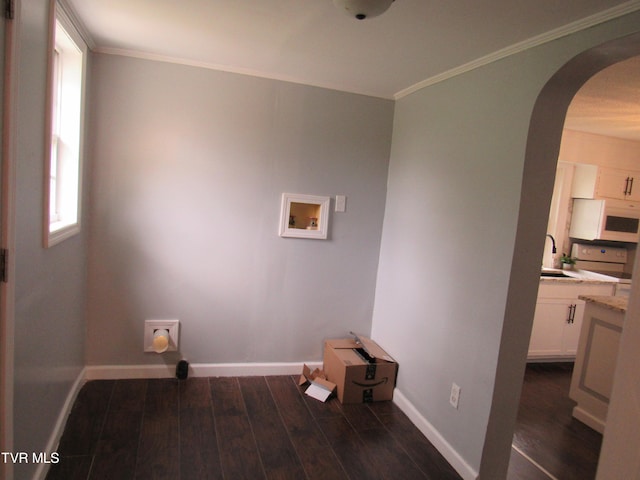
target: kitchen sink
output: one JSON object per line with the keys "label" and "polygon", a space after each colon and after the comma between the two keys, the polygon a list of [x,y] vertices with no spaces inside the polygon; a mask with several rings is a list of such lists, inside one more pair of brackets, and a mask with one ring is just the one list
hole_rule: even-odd
{"label": "kitchen sink", "polygon": [[542,270],[541,272],[541,276],[544,277],[554,277],[558,278],[569,277],[571,277],[560,270],[550,269],[548,270]]}

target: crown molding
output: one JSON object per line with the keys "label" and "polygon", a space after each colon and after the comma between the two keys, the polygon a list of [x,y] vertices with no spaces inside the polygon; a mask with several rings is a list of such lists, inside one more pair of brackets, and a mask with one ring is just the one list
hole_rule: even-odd
{"label": "crown molding", "polygon": [[394,100],[393,96],[385,95],[373,92],[363,92],[356,89],[345,89],[342,85],[328,83],[303,81],[293,76],[265,73],[267,72],[236,66],[224,65],[152,53],[135,50],[106,47],[98,47],[91,50],[95,53],[102,54],[127,57],[150,61],[161,62],[179,65],[212,70],[221,72],[244,75],[312,87],[325,89],[388,100]]}
{"label": "crown molding", "polygon": [[94,50],[96,47],[95,41],[80,18],[66,0],[56,0],[56,2],[66,16],[76,29],[90,50]]}
{"label": "crown molding", "polygon": [[633,0],[612,8],[560,27],[497,51],[424,80],[397,92],[394,96],[395,101],[422,89],[497,61],[535,47],[622,16],[640,10],[640,0]]}
{"label": "crown molding", "polygon": [[330,85],[319,82],[312,84],[302,82],[298,79],[285,75],[274,75],[238,66],[222,65],[131,50],[101,47],[97,46],[93,38],[80,19],[69,5],[67,0],[56,0],[71,19],[91,51],[97,53],[122,56],[183,65],[251,76],[333,90],[390,100],[398,100],[417,91],[524,51],[634,12],[640,10],[640,0],[631,0],[611,8],[509,46],[446,71],[428,78],[401,90],[391,96],[376,92],[365,93],[361,91],[346,90],[340,85]]}

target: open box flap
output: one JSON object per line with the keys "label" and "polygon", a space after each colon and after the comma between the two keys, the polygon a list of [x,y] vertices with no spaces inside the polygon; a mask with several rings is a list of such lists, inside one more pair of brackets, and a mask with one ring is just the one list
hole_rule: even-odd
{"label": "open box flap", "polygon": [[326,340],[326,343],[335,349],[349,349],[358,348],[359,346],[354,339],[348,338],[341,338],[337,339],[332,339]]}
{"label": "open box flap", "polygon": [[326,375],[324,371],[317,368],[313,371],[305,364],[303,364],[303,371],[299,378],[298,384],[301,386],[307,383],[314,383],[319,385],[329,390],[329,391],[333,391],[336,387],[336,385],[326,379]]}
{"label": "open box flap", "polygon": [[360,337],[360,340],[367,353],[373,357],[379,359],[390,362],[394,362],[393,358],[386,353],[378,344],[371,340],[365,337]]}
{"label": "open box flap", "polygon": [[325,379],[318,377],[313,380],[312,381],[311,383],[318,385],[319,385],[324,388],[330,392],[333,392],[336,388],[336,384],[333,383]]}
{"label": "open box flap", "polygon": [[331,339],[326,341],[326,343],[335,349],[352,349],[363,348],[370,356],[376,358],[374,359],[390,362],[395,362],[395,360],[389,355],[376,343],[372,340],[366,337],[356,335],[352,333],[355,338],[351,338]]}
{"label": "open box flap", "polygon": [[325,402],[337,388],[336,384],[327,380],[325,372],[316,368],[313,372],[305,363],[303,366],[303,371],[299,379],[299,385],[302,386],[306,384],[309,384],[305,391],[306,394],[320,401]]}

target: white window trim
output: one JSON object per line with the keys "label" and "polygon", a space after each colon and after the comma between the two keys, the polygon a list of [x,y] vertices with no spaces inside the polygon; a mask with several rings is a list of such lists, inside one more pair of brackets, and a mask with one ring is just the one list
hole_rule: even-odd
{"label": "white window trim", "polygon": [[[83,176],[84,124],[86,77],[88,47],[69,16],[57,1],[52,1],[49,22],[49,32],[50,52],[48,66],[48,83],[46,127],[46,141],[44,175],[43,241],[45,249],[55,245],[81,232],[82,202],[82,180]],[[53,103],[55,99],[55,94],[53,90],[55,69],[54,64],[54,58],[56,22],[58,22],[80,50],[82,56],[81,77],[82,87],[80,95],[79,135],[78,142],[76,216],[71,219],[57,221],[51,218],[50,206],[51,180],[51,165],[53,126]]]}

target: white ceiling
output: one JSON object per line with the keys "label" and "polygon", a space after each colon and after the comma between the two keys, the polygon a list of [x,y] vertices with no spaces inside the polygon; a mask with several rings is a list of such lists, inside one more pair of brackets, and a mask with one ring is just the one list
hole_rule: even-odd
{"label": "white ceiling", "polygon": [[[89,37],[90,46],[96,51],[161,59],[300,83],[385,98],[394,98],[458,69],[467,68],[484,59],[495,58],[520,46],[550,38],[577,22],[592,23],[640,8],[640,1],[608,0],[559,1],[555,0],[397,0],[383,16],[360,21],[349,17],[334,7],[332,0],[67,0]],[[624,85],[622,99],[615,97],[615,104],[624,103],[621,109],[637,116],[639,111],[638,90],[640,71],[633,66],[635,88]],[[581,126],[588,127],[595,101],[599,118],[608,117],[612,107],[599,105],[595,86],[585,98],[580,110]],[[627,90],[635,92],[633,106],[627,105]]]}
{"label": "white ceiling", "polygon": [[640,141],[640,57],[635,57],[626,61],[615,64],[592,77],[578,92],[570,105],[565,122],[565,128]]}

